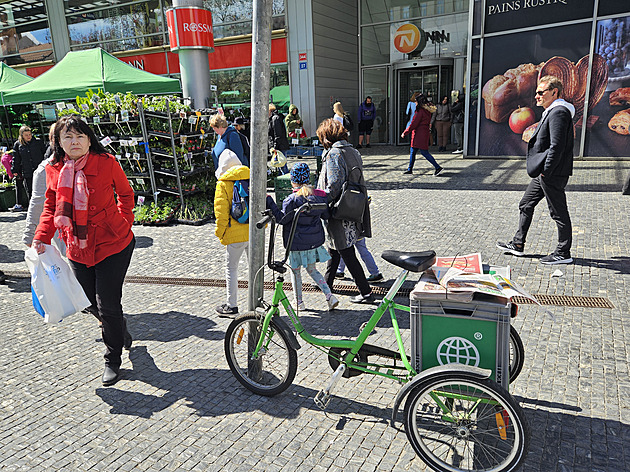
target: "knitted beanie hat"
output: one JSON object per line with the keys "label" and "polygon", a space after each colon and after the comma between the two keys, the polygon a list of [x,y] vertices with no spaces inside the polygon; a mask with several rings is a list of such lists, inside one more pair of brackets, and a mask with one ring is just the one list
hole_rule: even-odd
{"label": "knitted beanie hat", "polygon": [[290,172],[291,180],[293,182],[300,185],[309,184],[310,180],[310,169],[307,163],[296,163],[292,168]]}

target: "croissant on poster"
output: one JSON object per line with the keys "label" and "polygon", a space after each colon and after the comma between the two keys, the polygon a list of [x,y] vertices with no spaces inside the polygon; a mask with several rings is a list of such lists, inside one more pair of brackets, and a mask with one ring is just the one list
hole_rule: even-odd
{"label": "croissant on poster", "polygon": [[[556,76],[562,81],[564,89],[563,98],[574,105],[576,109],[576,120],[583,115],[588,73],[589,55],[581,58],[576,64],[561,56],[555,56],[543,63],[536,65],[529,63],[520,65],[514,69],[510,69],[503,74],[495,76],[486,83],[482,90],[486,118],[500,124],[508,119],[512,111],[521,106],[533,105],[536,86],[539,79],[548,75]],[[589,102],[589,108],[594,107],[603,97],[608,79],[608,69],[605,59],[594,53]]]}

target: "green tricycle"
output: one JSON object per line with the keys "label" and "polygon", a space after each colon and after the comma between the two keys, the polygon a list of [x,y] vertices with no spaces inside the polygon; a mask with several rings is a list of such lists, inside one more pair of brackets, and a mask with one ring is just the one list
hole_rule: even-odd
{"label": "green tricycle", "polygon": [[[492,370],[452,363],[416,371],[405,351],[395,309],[410,313],[410,307],[393,301],[410,272],[423,272],[433,265],[436,256],[434,251],[414,252],[384,251],[381,258],[402,269],[395,281],[368,321],[364,325],[356,339],[325,339],[313,336],[305,329],[283,290],[284,275],[287,271],[288,248],[282,260],[274,260],[277,223],[268,209],[256,226],[261,229],[270,222],[270,236],[266,266],[273,271],[275,288],[270,302],[260,298],[261,308],[238,316],[231,322],[226,332],[224,348],[229,368],[240,383],[256,394],[267,396],[277,395],[291,386],[297,371],[297,351],[300,345],[294,333],[280,316],[281,305],[301,339],[326,353],[333,373],[328,385],[317,394],[313,401],[323,410],[328,405],[333,389],[342,377],[370,374],[388,378],[404,384],[394,402],[392,420],[394,426],[399,407],[404,400],[404,431],[414,450],[427,465],[436,471],[512,471],[519,467],[526,456],[531,432],[523,411],[507,390],[490,378]],[[390,314],[398,351],[365,343],[386,311]],[[298,219],[302,213],[321,208],[323,204],[306,203],[296,209],[287,247],[291,247]]]}

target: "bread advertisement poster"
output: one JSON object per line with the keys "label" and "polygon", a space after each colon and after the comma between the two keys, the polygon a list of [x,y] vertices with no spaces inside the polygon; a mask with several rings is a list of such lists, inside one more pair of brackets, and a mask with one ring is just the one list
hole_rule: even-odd
{"label": "bread advertisement poster", "polygon": [[602,66],[607,74],[607,80],[601,99],[589,111],[584,155],[589,156],[630,156],[630,17],[624,17],[599,21],[596,28],[595,49],[596,54],[602,58]]}
{"label": "bread advertisement poster", "polygon": [[[564,83],[563,98],[574,105],[576,109],[574,123],[578,123],[583,115],[589,60],[591,24],[580,24],[487,38],[485,42],[481,87],[479,135],[479,156],[525,156],[527,148],[526,141],[531,137],[544,109],[535,105],[535,94],[538,78],[547,75],[558,76]],[[599,98],[591,94],[590,102],[600,101],[606,82],[599,74],[594,74],[590,83],[603,82],[596,87]],[[579,151],[581,126],[575,125],[575,156]]]}

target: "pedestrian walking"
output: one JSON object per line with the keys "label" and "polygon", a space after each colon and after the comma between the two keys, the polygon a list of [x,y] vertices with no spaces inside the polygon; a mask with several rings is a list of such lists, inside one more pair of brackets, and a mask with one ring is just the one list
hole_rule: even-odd
{"label": "pedestrian walking", "polygon": [[448,96],[444,96],[440,102],[436,107],[435,113],[432,117],[431,124],[436,128],[438,144],[438,152],[446,151],[446,147],[450,136],[450,131],[452,118],[451,111],[451,107],[448,101]]}
{"label": "pedestrian walking", "polygon": [[431,116],[435,111],[435,106],[430,104],[423,94],[419,94],[416,99],[417,103],[417,108],[411,123],[401,134],[402,139],[411,132],[410,157],[409,164],[407,170],[402,174],[412,174],[418,150],[434,167],[434,176],[439,175],[443,169],[435,160],[433,156],[428,152],[430,138],[431,120]]}
{"label": "pedestrian walking", "polygon": [[[24,211],[30,197],[32,190],[33,173],[39,164],[44,158],[45,149],[42,141],[33,137],[31,128],[27,126],[22,126],[19,131],[19,139],[14,143],[13,152],[13,158],[11,170],[15,177],[16,203],[14,207],[9,210],[13,211]],[[22,188],[27,196],[27,201],[23,200]]]}
{"label": "pedestrian walking", "polygon": [[218,168],[218,163],[219,157],[225,149],[229,149],[236,154],[243,165],[249,165],[249,161],[245,156],[240,136],[235,128],[229,125],[225,116],[221,114],[215,114],[209,119],[209,124],[218,137],[211,153],[215,170]]}
{"label": "pedestrian walking", "polygon": [[[328,248],[332,258],[328,261],[325,276],[328,286],[332,288],[341,256],[343,258],[359,290],[360,294],[349,300],[354,303],[370,303],[374,301],[374,297],[362,267],[356,257],[354,246],[361,237],[371,237],[371,229],[369,205],[366,205],[361,222],[338,219],[333,217],[329,218],[326,224]],[[361,174],[358,180],[358,184],[365,185],[361,155],[347,140],[347,133],[342,125],[337,121],[331,118],[323,121],[317,129],[317,136],[325,150],[322,157],[322,167],[318,183],[318,188],[326,191],[329,202],[334,202],[341,196],[343,184],[350,179],[350,170],[359,169]],[[352,180],[357,182],[356,177]]]}
{"label": "pedestrian walking", "polygon": [[376,117],[376,109],[371,97],[367,96],[365,100],[360,104],[358,112],[359,122],[358,126],[359,138],[358,148],[361,148],[365,137],[366,147],[370,148],[370,138],[374,125],[374,121]]}
{"label": "pedestrian walking", "polygon": [[250,162],[250,147],[249,136],[245,130],[246,120],[242,117],[237,117],[234,122],[234,127],[238,133],[241,143],[245,160],[242,162]]}
{"label": "pedestrian walking", "polygon": [[457,149],[452,154],[459,154],[463,153],[463,135],[465,112],[465,96],[463,93],[459,93],[457,100],[453,104],[451,108],[452,118],[452,125],[454,130],[456,143],[457,143]]}
{"label": "pedestrian walking", "polygon": [[50,244],[53,235],[58,229],[67,247],[66,253],[73,271],[91,303],[90,311],[102,322],[102,336],[105,347],[105,367],[101,382],[106,386],[115,384],[120,376],[122,348],[131,338],[128,333],[121,304],[123,283],[135,245],[135,239],[131,229],[133,222],[134,193],[118,161],[105,150],[90,127],[77,115],[63,116],[56,124],[54,131],[54,151],[53,164],[45,166],[47,188],[44,208],[32,244],[39,254],[45,252],[45,244]]}
{"label": "pedestrian walking", "polygon": [[406,109],[406,116],[408,116],[408,120],[406,125],[406,129],[410,125],[416,110],[417,106],[416,98],[421,94],[418,92],[414,92],[410,98]]}
{"label": "pedestrian walking", "polygon": [[[383,281],[384,279],[375,261],[373,256],[367,247],[366,238],[363,238],[358,240],[355,246],[368,271],[369,275],[366,279],[369,283],[374,283]],[[345,276],[345,263],[342,256],[337,270],[336,277],[343,279]]]}
{"label": "pedestrian walking", "polygon": [[[290,147],[287,135],[286,127],[284,122],[284,118],[273,103],[269,104],[268,119],[268,133],[269,147],[286,154]],[[286,164],[279,168],[282,174],[287,174],[289,171]]]}
{"label": "pedestrian walking", "polygon": [[556,223],[558,230],[558,243],[554,252],[540,259],[541,264],[568,264],[574,262],[571,256],[572,236],[572,227],[566,199],[565,189],[573,169],[574,128],[572,119],[575,114],[574,106],[562,99],[563,84],[560,79],[553,76],[543,76],[538,82],[535,98],[537,106],[544,108],[541,119],[528,144],[526,165],[528,174],[532,178],[519,204],[519,227],[512,240],[506,243],[499,241],[497,247],[508,253],[518,256],[524,255],[524,248],[536,205],[545,197],[551,217]]}
{"label": "pedestrian walking", "polygon": [[[301,268],[304,267],[309,275],[322,291],[326,298],[329,310],[333,310],[339,303],[338,299],[333,295],[330,288],[316,267],[316,262],[326,262],[331,258],[324,247],[325,237],[322,219],[328,219],[329,215],[328,210],[316,210],[312,209],[299,217],[290,250],[289,259],[289,264],[292,270],[291,275],[296,305],[300,311],[306,309],[303,299],[302,290]],[[326,191],[313,188],[310,184],[310,169],[306,163],[295,163],[290,172],[293,191],[282,203],[281,211],[272,198],[267,195],[267,208],[271,209],[277,222],[283,226],[283,240],[285,248],[288,246],[291,229],[296,209],[308,202],[313,203],[327,203]]]}
{"label": "pedestrian walking", "polygon": [[226,264],[225,274],[226,278],[226,302],[214,308],[220,317],[233,318],[238,312],[237,296],[238,292],[238,270],[239,262],[244,252],[247,257],[249,234],[249,223],[240,223],[231,217],[230,211],[232,203],[235,180],[248,180],[250,176],[250,169],[242,164],[236,155],[226,149],[220,156],[218,166],[216,171],[217,183],[215,192],[214,207],[216,222],[215,234],[226,248],[225,258]]}

